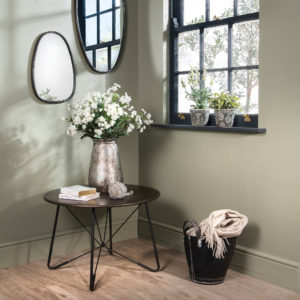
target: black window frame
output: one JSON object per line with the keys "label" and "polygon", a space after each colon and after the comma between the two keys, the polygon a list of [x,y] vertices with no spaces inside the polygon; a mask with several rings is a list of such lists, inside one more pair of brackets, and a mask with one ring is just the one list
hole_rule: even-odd
{"label": "black window frame", "polygon": [[[232,72],[236,70],[244,70],[255,69],[259,70],[259,65],[232,67],[232,28],[233,24],[250,21],[259,20],[259,12],[256,12],[242,15],[238,15],[238,0],[233,0],[234,14],[232,17],[214,20],[210,20],[210,0],[206,0],[206,8],[205,21],[200,23],[185,25],[183,24],[184,4],[184,0],[169,0],[169,124],[191,124],[190,113],[178,113],[178,99],[179,75],[190,73],[187,71],[178,71],[178,37],[179,33],[196,30],[199,30],[200,34],[200,44],[203,48],[204,34],[204,29],[207,28],[220,26],[224,25],[228,25],[228,67],[224,68],[217,68],[204,70],[204,63],[203,54],[201,54],[202,49],[200,47],[200,67],[199,71],[202,80],[204,71],[209,72],[224,71],[228,71],[228,90],[232,90]],[[258,114],[248,114],[250,117],[250,122],[244,120],[243,114],[236,114],[234,124],[237,127],[258,127]],[[215,126],[214,114],[210,114],[208,126]]]}
{"label": "black window frame", "polygon": [[[108,70],[103,72],[107,72],[112,69],[111,60],[112,59],[111,52],[111,48],[114,46],[121,45],[121,40],[116,38],[116,12],[119,8],[121,14],[121,6],[116,6],[116,0],[112,0],[112,8],[100,11],[100,0],[95,0],[96,2],[97,9],[96,13],[92,14],[86,16],[85,11],[85,6],[86,0],[78,1],[78,7],[80,28],[83,45],[85,51],[92,51],[93,57],[93,61],[89,63],[96,69],[96,50],[104,48],[107,48],[107,56]],[[100,38],[100,16],[112,12],[112,40],[107,42],[101,42]],[[93,45],[86,46],[86,19],[93,17],[97,17],[97,24],[96,22],[97,30],[97,43]]]}

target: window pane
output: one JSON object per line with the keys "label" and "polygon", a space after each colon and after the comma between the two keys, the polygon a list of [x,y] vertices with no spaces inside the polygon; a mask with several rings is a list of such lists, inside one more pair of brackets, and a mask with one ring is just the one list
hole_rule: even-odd
{"label": "window pane", "polygon": [[107,13],[100,15],[100,41],[103,42],[107,42],[112,40],[112,13],[110,12],[108,13]]}
{"label": "window pane", "polygon": [[100,49],[96,50],[96,69],[100,71],[104,72],[108,70],[108,55],[107,48],[102,48],[104,49]]}
{"label": "window pane", "polygon": [[194,31],[186,32],[179,34],[178,39],[178,70],[181,71],[188,71],[192,68],[200,69],[199,58],[199,49],[200,35],[198,30]]}
{"label": "window pane", "polygon": [[115,45],[117,46],[113,46],[111,49],[111,68],[113,68],[116,62],[119,55],[120,49],[120,45]]}
{"label": "window pane", "polygon": [[205,69],[216,68],[221,68],[228,67],[228,30],[227,26],[217,26],[219,27],[206,28],[204,32],[204,65]]}
{"label": "window pane", "polygon": [[222,71],[224,72],[206,72],[205,77],[205,86],[211,89],[213,93],[218,93],[222,91],[226,91],[228,88],[228,72],[226,71]]}
{"label": "window pane", "polygon": [[179,78],[178,83],[178,112],[181,113],[187,113],[189,112],[191,103],[187,100],[185,95],[185,91],[181,83],[182,79],[187,86],[187,81],[188,75],[179,75],[178,78]]}
{"label": "window pane", "polygon": [[232,49],[233,53],[232,58],[233,66],[243,66],[256,65],[258,64],[259,48],[259,21],[252,21],[250,22],[246,22],[235,24],[234,23],[233,27]]}
{"label": "window pane", "polygon": [[240,98],[242,107],[243,107],[242,112],[249,113],[253,113],[258,114],[258,74],[259,74],[258,70],[243,70],[241,71],[233,71],[233,92]]}
{"label": "window pane", "polygon": [[100,12],[105,10],[113,8],[112,7],[112,0],[99,0],[99,4]]}
{"label": "window pane", "polygon": [[[210,0],[210,20],[221,19],[234,16],[233,15],[233,0]],[[245,0],[247,1],[249,0]]]}
{"label": "window pane", "polygon": [[204,22],[205,20],[205,0],[184,0],[184,25],[197,23]]}
{"label": "window pane", "polygon": [[87,16],[93,14],[95,14],[97,11],[97,4],[96,0],[85,0],[85,15]]}
{"label": "window pane", "polygon": [[259,0],[238,0],[238,13],[239,15],[251,13],[258,12],[259,10]]}
{"label": "window pane", "polygon": [[118,9],[115,11],[116,15],[116,21],[115,19],[116,23],[115,30],[116,30],[115,35],[116,39],[120,39],[120,9]]}
{"label": "window pane", "polygon": [[87,18],[86,21],[86,46],[88,46],[92,45],[97,44],[97,17],[93,17],[91,18]]}
{"label": "window pane", "polygon": [[120,6],[120,0],[115,0],[115,6],[118,6],[116,7]]}
{"label": "window pane", "polygon": [[93,64],[93,51],[87,51],[86,54],[89,61],[92,66]]}

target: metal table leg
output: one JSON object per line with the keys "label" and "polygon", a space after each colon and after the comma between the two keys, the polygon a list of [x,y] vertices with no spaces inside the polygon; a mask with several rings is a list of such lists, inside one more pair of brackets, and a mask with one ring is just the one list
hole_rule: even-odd
{"label": "metal table leg", "polygon": [[111,256],[112,254],[112,208],[108,208],[109,222],[109,240],[110,242],[109,251],[108,251]]}
{"label": "metal table leg", "polygon": [[93,270],[94,264],[94,232],[95,214],[95,210],[93,207],[91,210],[91,244],[90,261],[90,290],[93,291],[94,289],[95,275]]}
{"label": "metal table leg", "polygon": [[[66,261],[53,266],[51,266],[51,261],[56,231],[60,209],[60,205],[57,205],[52,234],[48,258],[47,264],[48,268],[52,270],[57,269],[81,257],[90,253],[90,290],[93,291],[94,289],[96,274],[101,254],[102,248],[105,247],[111,255],[114,253],[152,272],[156,272],[160,270],[160,266],[157,248],[152,225],[148,203],[145,203],[145,207],[148,221],[149,229],[151,237],[156,264],[156,268],[152,268],[142,263],[138,262],[131,258],[130,258],[115,250],[113,250],[113,244],[112,240],[115,235],[127,222],[137,210],[140,206],[139,204],[135,210],[129,215],[115,231],[116,232],[112,233],[112,209],[110,208],[107,209],[104,232],[104,236],[102,236],[100,230],[96,215],[95,208],[91,208],[91,228],[90,232],[87,228],[69,208],[67,208],[74,217],[81,225],[90,235],[91,239],[90,246],[90,250],[85,252],[78,256]],[[94,250],[99,249],[98,258],[94,267]],[[95,221],[97,226],[100,241],[95,238]],[[109,226],[109,239],[105,241],[106,235],[107,225]],[[95,241],[99,245],[95,248]],[[109,224],[107,224],[108,220]]]}
{"label": "metal table leg", "polygon": [[48,257],[47,266],[49,269],[54,269],[58,267],[60,266],[58,266],[54,267],[50,266],[52,254],[54,242],[56,231],[56,230],[58,219],[60,209],[60,205],[57,205],[56,213],[55,216],[53,229],[52,234],[50,246],[49,253]]}
{"label": "metal table leg", "polygon": [[111,248],[108,248],[106,244],[109,242],[112,243],[112,238],[123,226],[129,219],[140,206],[140,205],[136,208],[122,224],[116,230],[113,234],[110,234],[110,239],[104,243],[107,250],[124,258],[152,272],[157,272],[160,270],[160,266],[157,248],[152,225],[148,203],[145,203],[146,212],[148,221],[149,229],[153,246],[153,249],[156,262],[156,268],[153,268],[146,265],[142,263],[138,262],[133,259],[128,257],[121,253]]}
{"label": "metal table leg", "polygon": [[151,220],[149,207],[148,203],[145,203],[146,212],[148,221],[149,228],[151,236],[153,247],[155,257],[157,266],[157,268],[153,270],[153,269],[150,270],[156,272],[160,270],[160,266],[158,254],[154,233],[152,225],[152,221]]}
{"label": "metal table leg", "polygon": [[[103,241],[99,242],[94,236],[94,229],[92,233],[85,228],[87,227],[84,227],[86,230],[91,236],[91,240],[93,239],[94,243],[96,241],[99,246],[95,247],[88,251],[84,252],[84,253],[69,260],[63,262],[56,265],[51,265],[51,262],[53,249],[57,226],[60,209],[60,205],[57,205],[53,228],[49,252],[47,264],[47,266],[50,270],[54,270],[59,268],[79,258],[92,252],[94,252],[94,250],[99,249],[99,255],[101,252],[102,247],[104,247]],[[95,211],[93,211],[91,215],[95,217]],[[72,213],[74,217],[75,217],[73,213]]]}

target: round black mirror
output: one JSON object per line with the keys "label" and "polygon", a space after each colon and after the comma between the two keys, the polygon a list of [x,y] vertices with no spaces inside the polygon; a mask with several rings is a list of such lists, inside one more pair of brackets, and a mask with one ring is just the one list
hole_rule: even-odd
{"label": "round black mirror", "polygon": [[95,72],[102,73],[110,72],[116,68],[120,60],[120,56],[124,45],[126,12],[125,0],[75,0],[75,9],[76,27],[79,41],[83,55],[87,63]]}

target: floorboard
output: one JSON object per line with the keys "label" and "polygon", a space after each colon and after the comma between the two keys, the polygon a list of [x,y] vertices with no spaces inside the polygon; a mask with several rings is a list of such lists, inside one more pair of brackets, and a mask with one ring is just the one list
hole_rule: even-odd
{"label": "floorboard", "polygon": [[[268,299],[277,300],[300,300],[300,294],[270,284],[230,270],[223,284],[211,286],[200,285],[191,282],[188,275],[188,270],[185,259],[184,254],[158,245],[158,247],[162,270],[157,273],[151,273],[123,259],[105,253],[101,260],[97,273],[95,291],[90,293],[88,286],[89,282],[89,256],[84,257],[60,269],[51,271],[47,269],[45,260],[33,263],[11,267],[0,270],[0,300],[15,299],[38,299],[68,299],[72,300],[91,299],[170,299],[179,300],[183,299],[214,300],[264,300]],[[152,246],[150,242],[139,239],[134,239],[114,244],[115,249],[141,261],[154,266],[154,259],[152,253]],[[58,257],[53,259],[54,263],[69,257]]]}

